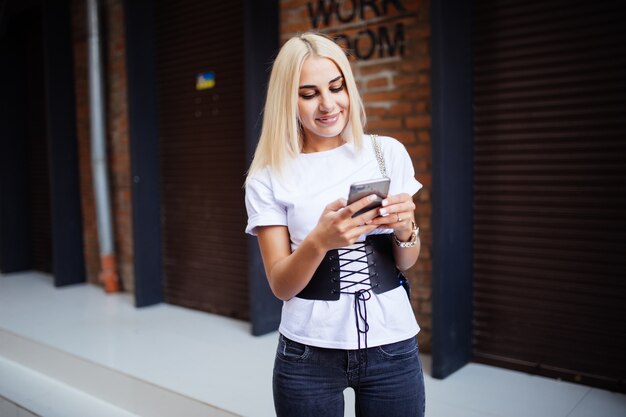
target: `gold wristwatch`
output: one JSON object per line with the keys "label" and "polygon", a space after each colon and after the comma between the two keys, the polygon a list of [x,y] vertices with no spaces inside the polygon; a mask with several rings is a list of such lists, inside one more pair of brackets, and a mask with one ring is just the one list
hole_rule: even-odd
{"label": "gold wristwatch", "polygon": [[393,238],[396,245],[401,248],[406,248],[413,247],[416,245],[418,237],[419,237],[419,227],[417,227],[414,221],[411,221],[412,231],[408,241],[404,242],[400,241],[395,234],[394,232],[393,237]]}

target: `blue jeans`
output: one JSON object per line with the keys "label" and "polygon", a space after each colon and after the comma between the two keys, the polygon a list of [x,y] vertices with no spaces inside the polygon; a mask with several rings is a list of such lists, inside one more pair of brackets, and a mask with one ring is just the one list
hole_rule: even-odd
{"label": "blue jeans", "polygon": [[351,386],[355,391],[355,409],[357,417],[423,417],[425,410],[424,381],[416,338],[361,350],[350,350],[328,349],[305,345],[289,339],[280,334],[275,362],[273,378],[273,387],[275,408],[278,417],[344,417],[344,389]]}

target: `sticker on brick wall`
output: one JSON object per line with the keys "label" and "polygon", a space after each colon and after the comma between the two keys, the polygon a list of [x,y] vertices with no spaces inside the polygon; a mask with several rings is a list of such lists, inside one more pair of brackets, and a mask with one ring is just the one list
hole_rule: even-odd
{"label": "sticker on brick wall", "polygon": [[196,83],[196,90],[204,90],[213,88],[215,85],[215,73],[211,71],[209,72],[202,73],[197,76]]}

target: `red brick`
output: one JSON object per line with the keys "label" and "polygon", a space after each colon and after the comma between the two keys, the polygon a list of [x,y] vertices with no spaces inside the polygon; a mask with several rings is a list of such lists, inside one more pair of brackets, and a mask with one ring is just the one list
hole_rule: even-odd
{"label": "red brick", "polygon": [[[411,269],[416,271],[415,286],[429,286],[431,283],[431,277],[425,272],[428,268],[427,267],[431,265],[430,261],[425,259],[421,257],[421,251],[420,256],[416,264]],[[422,226],[418,224],[421,230]]]}
{"label": "red brick", "polygon": [[299,0],[281,0],[280,2],[280,6],[281,10],[289,10],[295,8],[301,7],[305,5],[306,5],[307,1]]}
{"label": "red brick", "polygon": [[367,121],[366,128],[370,130],[400,128],[402,125],[402,119],[398,118],[384,118],[382,119],[377,119],[371,120],[371,119]]}
{"label": "red brick", "polygon": [[402,98],[402,91],[388,91],[386,92],[379,92],[365,93],[362,97],[365,102],[375,102],[394,101],[398,100]]}
{"label": "red brick", "polygon": [[310,28],[308,22],[304,21],[293,21],[295,22],[291,22],[284,24],[280,24],[284,27],[281,27],[281,31],[283,31],[283,33],[295,35],[297,33],[305,32],[309,30]]}
{"label": "red brick", "polygon": [[431,138],[430,131],[422,131],[418,132],[418,141],[422,143],[429,143],[431,142]]}
{"label": "red brick", "polygon": [[[364,13],[363,20],[369,20],[374,19],[378,17],[375,12],[371,7],[368,7],[364,9]],[[345,16],[349,15],[349,8],[346,8],[346,12],[344,14]],[[359,10],[357,10],[356,13],[357,18],[359,18],[360,17]],[[380,5],[378,5],[379,7],[379,12],[380,10]],[[348,3],[349,2],[344,2],[344,4]],[[354,2],[357,3],[358,5],[358,2]]]}
{"label": "red brick", "polygon": [[424,57],[421,57],[411,60],[404,61],[398,65],[398,70],[404,73],[419,73],[430,69],[430,65],[431,63],[429,55]]}
{"label": "red brick", "polygon": [[[407,11],[410,12],[420,12],[424,7],[424,2],[422,1],[417,1],[413,0],[415,1],[403,1],[402,4]],[[391,10],[395,9],[395,7],[393,7],[389,10]]]}
{"label": "red brick", "polygon": [[385,116],[388,114],[388,110],[384,107],[378,106],[370,106],[366,105],[366,113],[368,117],[379,116]]}
{"label": "red brick", "polygon": [[401,129],[400,131],[393,133],[393,137],[397,139],[401,142],[406,145],[410,145],[414,143],[416,139],[416,135],[414,131],[406,129]]}
{"label": "red brick", "polygon": [[419,55],[425,55],[429,56],[430,54],[430,50],[428,42],[416,42],[415,45],[415,52]]}
{"label": "red brick", "polygon": [[366,84],[366,88],[373,88],[388,87],[389,85],[389,79],[386,77],[380,77],[376,78],[373,78],[368,80]]}
{"label": "red brick", "polygon": [[419,100],[430,99],[431,93],[430,88],[430,84],[425,86],[421,86],[412,88],[407,88],[403,90],[403,99],[418,101]]}
{"label": "red brick", "polygon": [[419,115],[417,116],[409,116],[405,118],[407,128],[429,128],[431,125],[431,119],[430,115]]}
{"label": "red brick", "polygon": [[422,100],[415,102],[415,112],[419,114],[420,113],[424,113],[428,112],[429,108],[428,104],[425,100]]}
{"label": "red brick", "polygon": [[429,314],[429,316],[432,312],[432,305],[430,301],[424,300],[420,300],[419,305],[420,303],[420,313],[423,314]]}
{"label": "red brick", "polygon": [[416,291],[416,298],[421,301],[425,301],[430,300],[432,296],[432,292],[430,287],[424,286],[419,287],[420,291]]}
{"label": "red brick", "polygon": [[389,114],[394,115],[405,115],[411,112],[412,108],[413,107],[411,102],[398,102],[400,103],[393,104],[389,110]]}
{"label": "red brick", "polygon": [[[431,190],[430,186],[424,186],[418,195],[417,207],[418,206],[423,208],[420,209],[422,214],[426,215],[426,214],[430,215],[432,210],[431,199]],[[430,166],[428,172],[420,172],[419,175],[420,177],[429,175],[430,171],[431,171]]]}
{"label": "red brick", "polygon": [[429,187],[432,185],[432,181],[431,174],[426,174],[426,173],[422,175],[419,180],[423,185]]}
{"label": "red brick", "polygon": [[362,76],[375,75],[391,70],[389,64],[381,63],[369,63],[366,65],[362,65],[358,66],[359,72]]}
{"label": "red brick", "polygon": [[419,39],[429,39],[430,37],[430,27],[429,25],[425,25],[416,29],[417,31],[417,35]]}
{"label": "red brick", "polygon": [[[417,196],[417,201],[415,213],[420,216],[431,216],[432,208],[431,204],[424,204],[419,202],[424,201],[430,201],[430,190],[427,188],[423,188],[418,192]],[[420,181],[420,176],[418,175],[415,177]]]}
{"label": "red brick", "polygon": [[403,87],[416,86],[418,83],[418,77],[415,73],[410,75],[402,75],[394,77],[393,82],[396,87]]}
{"label": "red brick", "polygon": [[416,159],[425,158],[430,158],[431,154],[431,147],[427,145],[421,144],[416,144],[418,143],[415,144],[407,147],[407,151],[411,156],[412,157]]}
{"label": "red brick", "polygon": [[[418,333],[417,338],[420,352],[424,354],[432,354],[432,336],[431,338],[432,330],[431,325],[423,325],[424,320],[421,315],[416,315],[417,319],[420,324],[421,331]],[[430,316],[427,317],[430,318]]]}
{"label": "red brick", "polygon": [[[421,328],[426,329],[432,329],[432,316],[430,315],[419,314],[417,317],[421,318],[420,319],[419,323]],[[422,335],[430,339],[430,333],[429,333]],[[422,333],[427,333],[425,332],[420,332],[418,335],[418,339]],[[420,346],[420,350],[422,351],[424,346]]]}
{"label": "red brick", "polygon": [[424,159],[413,159],[413,164],[416,174],[417,177],[420,173],[424,172],[428,172],[430,169],[430,162]]}

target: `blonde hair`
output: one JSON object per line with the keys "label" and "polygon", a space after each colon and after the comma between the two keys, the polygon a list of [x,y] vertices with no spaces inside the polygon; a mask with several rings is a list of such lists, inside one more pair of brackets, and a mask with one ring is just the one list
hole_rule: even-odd
{"label": "blonde hair", "polygon": [[305,60],[310,56],[327,58],[334,62],[341,71],[348,94],[350,107],[348,121],[341,135],[344,142],[353,143],[358,150],[362,145],[363,128],[366,118],[363,104],[357,89],[352,71],[344,50],[331,39],[323,35],[309,32],[291,38],[281,48],[273,64],[264,109],[261,135],[247,177],[247,181],[259,171],[268,166],[280,175],[281,171],[288,159],[296,157],[302,151],[303,139],[298,120],[298,91],[301,69]]}

